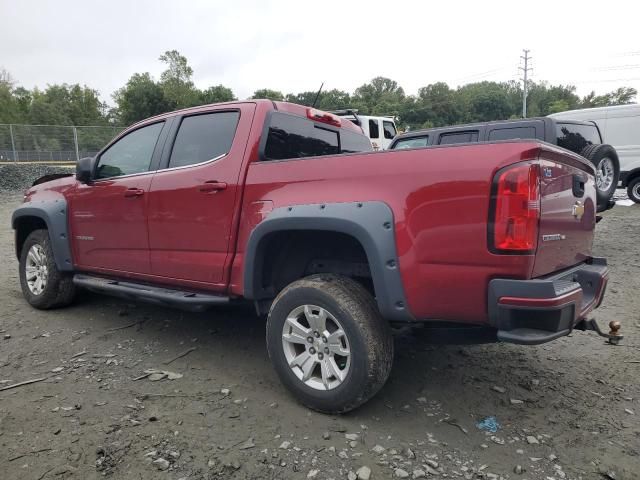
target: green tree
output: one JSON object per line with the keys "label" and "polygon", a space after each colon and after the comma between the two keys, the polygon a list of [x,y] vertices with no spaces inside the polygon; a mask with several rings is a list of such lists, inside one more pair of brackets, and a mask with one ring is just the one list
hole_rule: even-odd
{"label": "green tree", "polygon": [[453,124],[459,119],[460,115],[459,107],[456,102],[456,92],[443,82],[437,82],[420,88],[416,97],[411,96],[406,98],[402,105],[402,109],[400,113],[400,121],[402,125],[414,128],[420,128],[427,124],[431,126],[441,126]]}
{"label": "green tree", "polygon": [[571,108],[569,104],[566,100],[560,99],[552,102],[549,106],[548,112],[551,113],[555,113],[570,110]]}
{"label": "green tree", "polygon": [[507,119],[511,116],[512,108],[508,90],[505,85],[494,82],[483,81],[485,82],[471,83],[458,88],[456,94],[456,98],[461,112],[461,118],[462,122],[471,122],[488,121],[502,119]]}
{"label": "green tree", "polygon": [[307,106],[312,106],[318,96],[315,106],[315,107],[322,110],[334,110],[350,108],[351,98],[348,92],[343,91],[336,89],[325,91],[321,91],[319,97],[317,91],[307,91],[296,94],[293,93],[286,95],[285,100],[294,103]]}
{"label": "green tree", "polygon": [[200,92],[199,96],[200,98],[200,104],[208,104],[222,102],[226,102],[236,100],[232,90],[222,85],[217,85]]}
{"label": "green tree", "polygon": [[284,97],[283,93],[279,91],[266,88],[256,90],[250,98],[253,99],[267,99],[277,101],[283,101]]}
{"label": "green tree", "polygon": [[631,104],[635,102],[635,98],[637,95],[637,89],[630,87],[621,87],[611,92],[607,95],[609,99],[609,105],[616,105]]}
{"label": "green tree", "polygon": [[121,123],[127,125],[146,118],[152,116],[171,111],[175,107],[174,103],[168,100],[165,96],[164,89],[156,82],[151,77],[149,73],[137,74],[136,72],[128,81],[126,85],[114,93],[113,97],[118,107],[118,115]]}
{"label": "green tree", "polygon": [[194,85],[192,80],[193,70],[188,64],[187,58],[183,56],[176,50],[167,51],[158,59],[167,65],[167,69],[162,72],[160,79],[160,86],[164,89],[165,98],[174,105],[175,108],[183,108],[193,106],[200,104],[200,94]]}
{"label": "green tree", "polygon": [[[527,103],[528,116],[543,116],[563,110],[556,110],[565,106],[564,110],[578,108],[581,99],[575,94],[576,86],[566,85],[550,85],[546,82],[540,82],[538,83],[531,83],[528,94]],[[521,100],[521,90],[520,92],[520,102]]]}
{"label": "green tree", "polygon": [[351,97],[349,93],[338,89],[332,89],[321,93],[317,104],[318,108],[325,110],[334,110],[343,109],[349,107],[351,103]]}
{"label": "green tree", "polygon": [[[17,103],[19,112],[18,116],[19,120],[18,121],[22,123],[25,122],[28,116],[31,105],[33,99],[32,92],[22,87],[18,87],[13,90],[13,97]],[[0,107],[0,113],[2,110]]]}
{"label": "green tree", "polygon": [[107,105],[100,101],[98,92],[86,86],[61,84],[59,85],[48,85],[44,92],[36,88],[31,92],[21,88],[15,90],[14,97],[21,111],[29,123],[36,124],[59,125],[103,125],[107,123],[106,117]]}
{"label": "green tree", "polygon": [[15,96],[14,82],[9,72],[3,69],[0,69],[0,123],[11,123],[20,122],[22,118],[20,105]]}
{"label": "green tree", "polygon": [[381,115],[399,115],[402,109],[402,105],[405,99],[405,95],[404,90],[400,87],[396,81],[383,77],[376,77],[369,83],[363,85],[356,89],[352,98],[352,103],[362,114]]}
{"label": "green tree", "polygon": [[628,87],[621,87],[606,94],[598,96],[593,91],[582,99],[580,106],[582,108],[586,108],[617,105],[621,105],[634,103],[637,92],[636,88]]}

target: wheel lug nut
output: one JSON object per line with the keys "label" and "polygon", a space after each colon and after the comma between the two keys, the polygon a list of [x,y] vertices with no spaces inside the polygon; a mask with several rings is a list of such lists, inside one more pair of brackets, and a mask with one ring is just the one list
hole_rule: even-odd
{"label": "wheel lug nut", "polygon": [[323,359],[323,355],[322,353],[318,353],[318,359],[321,360]]}
{"label": "wheel lug nut", "polygon": [[329,348],[327,347],[324,348],[324,353],[329,354]]}
{"label": "wheel lug nut", "polygon": [[308,343],[313,343],[313,337],[308,337],[307,339]]}
{"label": "wheel lug nut", "polygon": [[323,336],[322,335],[322,339],[323,343],[327,343],[327,337]]}
{"label": "wheel lug nut", "polygon": [[320,333],[316,331],[314,333],[315,337],[319,337],[320,335]]}
{"label": "wheel lug nut", "polygon": [[315,348],[311,347],[309,350],[309,353],[313,355],[313,354],[317,353],[316,352]]}

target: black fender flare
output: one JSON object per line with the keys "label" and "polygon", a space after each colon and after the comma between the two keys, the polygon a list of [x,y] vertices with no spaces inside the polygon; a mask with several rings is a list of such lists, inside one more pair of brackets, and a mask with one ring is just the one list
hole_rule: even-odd
{"label": "black fender flare", "polygon": [[[24,203],[13,211],[11,223],[13,229],[17,230],[21,219],[32,217],[38,218],[44,221],[49,232],[49,236],[57,268],[61,271],[73,271],[73,263],[69,235],[67,217],[68,206],[65,198],[61,196],[57,198]],[[17,257],[21,246],[16,243],[16,251]]]}
{"label": "black fender flare", "polygon": [[335,232],[350,235],[360,242],[367,256],[374,286],[377,304],[382,315],[389,320],[402,321],[410,321],[414,320],[408,308],[400,272],[395,239],[394,219],[392,210],[386,203],[377,201],[336,203],[296,205],[274,209],[250,234],[245,253],[244,268],[244,298],[258,300],[268,298],[269,294],[262,287],[261,282],[266,238],[271,234],[279,231],[296,230],[315,230]]}

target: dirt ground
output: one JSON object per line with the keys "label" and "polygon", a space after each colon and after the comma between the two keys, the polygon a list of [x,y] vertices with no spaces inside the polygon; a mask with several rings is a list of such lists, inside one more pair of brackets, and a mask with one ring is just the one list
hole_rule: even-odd
{"label": "dirt ground", "polygon": [[[0,388],[31,379],[46,380],[0,392],[0,479],[112,478],[117,479],[352,479],[370,469],[372,479],[415,477],[462,479],[638,479],[640,473],[640,206],[614,208],[598,226],[595,254],[608,257],[612,271],[608,293],[596,316],[603,327],[612,319],[623,321],[624,344],[611,347],[593,333],[578,333],[543,346],[529,347],[501,344],[464,346],[428,345],[420,334],[397,334],[395,366],[388,383],[372,401],[349,415],[334,417],[315,413],[297,404],[280,383],[269,363],[264,342],[264,323],[247,308],[229,308],[201,314],[191,314],[84,293],[73,307],[44,313],[30,308],[21,296],[9,218],[20,197],[13,194],[0,205]],[[174,380],[141,378],[150,367],[184,375]],[[479,430],[477,422],[494,415],[501,428],[494,434]]]}

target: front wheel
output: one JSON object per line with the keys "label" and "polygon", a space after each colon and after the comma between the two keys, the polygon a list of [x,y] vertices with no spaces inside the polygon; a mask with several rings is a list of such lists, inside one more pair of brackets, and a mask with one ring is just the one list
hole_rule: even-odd
{"label": "front wheel", "polygon": [[630,199],[637,203],[640,203],[640,176],[630,181],[627,187],[627,192]]}
{"label": "front wheel", "polygon": [[284,288],[274,301],[269,313],[267,324],[267,346],[270,358],[278,375],[287,388],[304,404],[312,409],[327,413],[341,413],[349,411],[366,402],[384,385],[390,372],[393,359],[393,340],[388,323],[381,317],[374,299],[364,287],[349,278],[327,274],[318,274],[296,281]]}
{"label": "front wheel", "polygon": [[23,294],[28,303],[38,309],[47,309],[65,306],[72,302],[75,294],[75,287],[73,283],[71,273],[61,272],[57,269],[47,230],[42,229],[31,232],[27,237],[21,249],[19,268],[20,281]]}

